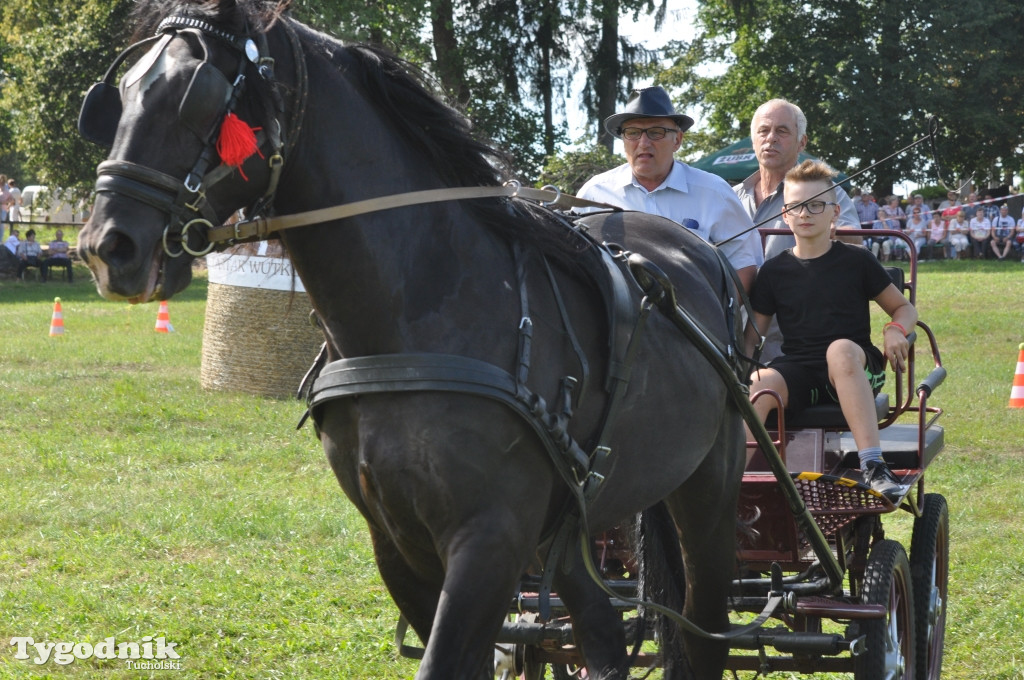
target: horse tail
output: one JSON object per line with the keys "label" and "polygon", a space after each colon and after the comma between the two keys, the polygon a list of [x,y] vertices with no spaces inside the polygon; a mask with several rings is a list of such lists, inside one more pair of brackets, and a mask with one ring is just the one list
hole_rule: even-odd
{"label": "horse tail", "polygon": [[[685,568],[676,526],[664,503],[659,503],[641,512],[636,518],[635,541],[638,564],[638,592],[641,599],[649,600],[681,613],[685,602]],[[640,609],[640,617],[652,626],[657,637],[666,680],[692,677],[692,672],[684,651],[682,638],[676,625],[663,616]]]}

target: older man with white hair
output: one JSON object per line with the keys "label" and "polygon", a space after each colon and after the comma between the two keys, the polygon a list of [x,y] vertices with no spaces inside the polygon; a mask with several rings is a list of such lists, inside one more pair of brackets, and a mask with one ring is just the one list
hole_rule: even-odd
{"label": "older man with white hair", "polygon": [[[756,225],[774,216],[772,221],[762,225],[767,228],[788,229],[781,217],[784,179],[787,172],[798,164],[798,157],[807,145],[807,118],[799,107],[785,99],[773,99],[759,106],[751,120],[751,138],[759,169],[733,188]],[[835,225],[840,228],[858,228],[860,221],[855,206],[844,189],[837,185],[836,191],[840,212]],[[796,244],[794,238],[787,235],[768,236],[765,247],[765,259],[769,258]],[[861,237],[843,237],[844,241],[857,244],[862,242]]]}

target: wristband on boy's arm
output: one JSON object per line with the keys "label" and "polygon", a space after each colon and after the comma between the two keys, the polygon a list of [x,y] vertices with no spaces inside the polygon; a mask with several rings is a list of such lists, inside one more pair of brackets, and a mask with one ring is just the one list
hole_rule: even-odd
{"label": "wristband on boy's arm", "polygon": [[887,322],[883,327],[883,333],[890,328],[895,328],[899,329],[902,333],[905,338],[908,334],[906,330],[902,325],[897,322]]}

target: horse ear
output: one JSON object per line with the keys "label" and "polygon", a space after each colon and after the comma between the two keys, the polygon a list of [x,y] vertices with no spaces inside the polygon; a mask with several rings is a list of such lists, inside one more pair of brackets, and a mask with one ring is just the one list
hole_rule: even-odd
{"label": "horse ear", "polygon": [[191,130],[205,142],[209,139],[224,112],[230,98],[232,90],[231,84],[221,71],[207,62],[203,62],[196,70],[179,107],[179,118],[183,124]]}
{"label": "horse ear", "polygon": [[96,82],[90,89],[83,102],[78,119],[78,129],[80,133],[86,140],[105,147],[112,147],[122,112],[122,105],[119,89],[107,82]]}

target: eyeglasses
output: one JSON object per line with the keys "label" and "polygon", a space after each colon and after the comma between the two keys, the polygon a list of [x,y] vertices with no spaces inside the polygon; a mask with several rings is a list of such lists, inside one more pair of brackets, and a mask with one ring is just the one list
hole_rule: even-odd
{"label": "eyeglasses", "polygon": [[632,127],[619,129],[621,136],[625,139],[633,141],[638,140],[646,133],[647,137],[652,141],[657,141],[662,139],[670,132],[682,132],[677,128],[655,127],[646,128]]}
{"label": "eyeglasses", "polygon": [[799,214],[805,207],[811,215],[821,214],[825,210],[826,206],[834,206],[839,204],[835,202],[815,201],[808,201],[810,202],[783,204],[783,211],[787,213]]}

